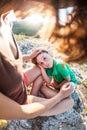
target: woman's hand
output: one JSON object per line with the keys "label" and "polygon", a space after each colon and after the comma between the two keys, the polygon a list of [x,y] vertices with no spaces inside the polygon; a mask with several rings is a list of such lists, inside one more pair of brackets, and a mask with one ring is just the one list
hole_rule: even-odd
{"label": "woman's hand", "polygon": [[38,54],[44,50],[43,48],[39,48],[39,49],[34,50],[30,56],[31,58],[32,59],[38,55]]}
{"label": "woman's hand", "polygon": [[41,51],[40,49],[36,49],[38,50],[34,50],[30,56],[31,58],[32,59],[38,55]]}
{"label": "woman's hand", "polygon": [[69,82],[65,84],[61,87],[60,92],[61,96],[64,98],[65,98],[71,95],[73,91],[73,88],[70,82]]}
{"label": "woman's hand", "polygon": [[35,50],[29,55],[30,54],[26,55],[23,55],[22,57],[23,61],[27,61],[34,58],[35,57],[43,50],[41,49],[37,49]]}

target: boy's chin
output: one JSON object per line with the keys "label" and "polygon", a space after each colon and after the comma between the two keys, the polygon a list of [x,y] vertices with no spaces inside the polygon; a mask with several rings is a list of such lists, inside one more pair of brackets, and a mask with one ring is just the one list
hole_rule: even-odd
{"label": "boy's chin", "polygon": [[46,69],[49,68],[53,68],[53,65],[51,66],[52,65],[45,67]]}
{"label": "boy's chin", "polygon": [[53,68],[53,66],[49,66],[48,68]]}

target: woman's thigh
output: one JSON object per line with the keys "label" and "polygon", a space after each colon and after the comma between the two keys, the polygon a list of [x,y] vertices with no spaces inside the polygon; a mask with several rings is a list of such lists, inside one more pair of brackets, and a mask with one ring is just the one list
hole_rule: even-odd
{"label": "woman's thigh", "polygon": [[41,92],[46,98],[50,98],[56,95],[58,92],[57,90],[52,88],[45,85],[44,84],[41,88]]}
{"label": "woman's thigh", "polygon": [[31,68],[29,68],[24,70],[24,73],[27,79],[29,85],[31,83],[39,76],[40,76],[41,72],[39,68],[40,67],[35,66]]}
{"label": "woman's thigh", "polygon": [[[72,107],[74,103],[73,99],[69,97],[62,100],[62,101],[57,104],[52,108],[48,111],[47,111],[41,115],[39,116],[50,116],[60,114],[65,112],[72,108]],[[43,101],[49,100],[49,99],[38,97],[31,95],[30,94],[27,98],[28,102],[27,103],[29,104],[35,102],[43,103]]]}

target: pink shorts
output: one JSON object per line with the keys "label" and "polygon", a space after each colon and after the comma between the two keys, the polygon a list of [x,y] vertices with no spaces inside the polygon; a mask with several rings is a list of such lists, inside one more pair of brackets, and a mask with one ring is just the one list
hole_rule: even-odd
{"label": "pink shorts", "polygon": [[[23,73],[23,80],[26,87],[28,87],[29,84],[28,81],[27,77],[25,73]],[[27,98],[24,104],[29,104],[28,98],[28,94],[27,97]]]}
{"label": "pink shorts", "polygon": [[24,72],[23,77],[23,79],[26,86],[28,87],[28,80]]}

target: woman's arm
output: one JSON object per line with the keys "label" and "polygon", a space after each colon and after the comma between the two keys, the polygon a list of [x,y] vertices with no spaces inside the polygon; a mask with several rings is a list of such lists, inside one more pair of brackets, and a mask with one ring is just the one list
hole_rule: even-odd
{"label": "woman's arm", "polygon": [[23,61],[27,61],[31,59],[32,59],[38,55],[38,53],[39,53],[43,50],[41,49],[38,49],[34,50],[30,55],[26,54],[28,55],[23,55],[22,57]]}
{"label": "woman's arm", "polygon": [[28,61],[31,59],[31,55],[24,55],[22,56],[23,62]]}
{"label": "woman's arm", "polygon": [[[0,93],[0,119],[31,119],[36,117],[43,113],[49,109],[53,106],[55,105],[52,105],[55,99],[56,98],[50,99],[49,100],[47,99],[41,103],[38,102],[32,103],[28,105],[20,105],[14,101],[12,100]],[[61,101],[61,98],[58,98],[59,102]],[[58,101],[55,103],[56,104]]]}
{"label": "woman's arm", "polygon": [[[42,114],[46,112],[52,108],[60,102],[65,98],[70,94],[71,94],[72,91],[70,87],[68,87],[64,86],[57,95],[49,99],[38,98],[37,102],[29,104],[30,105],[20,105],[14,101],[10,99],[1,93],[0,94],[0,119],[31,119],[41,115]],[[34,95],[33,98],[34,99],[36,98],[37,99]],[[68,92],[68,95],[67,94]]]}

